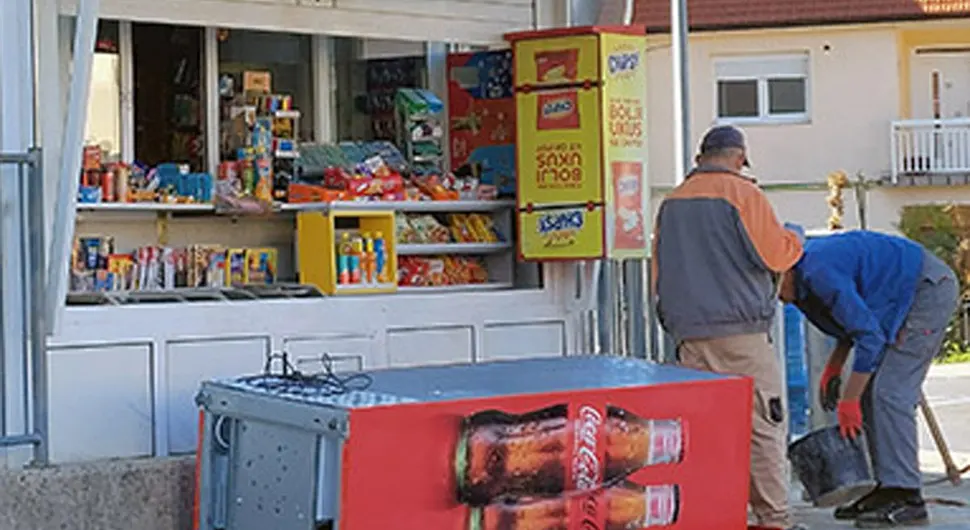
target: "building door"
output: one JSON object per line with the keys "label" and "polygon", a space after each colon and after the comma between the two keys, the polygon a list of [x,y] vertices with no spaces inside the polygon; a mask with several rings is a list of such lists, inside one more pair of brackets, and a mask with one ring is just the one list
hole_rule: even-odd
{"label": "building door", "polygon": [[928,123],[912,124],[907,139],[908,159],[903,163],[911,169],[936,173],[950,173],[970,171],[970,137],[967,133],[970,121],[970,50],[940,51],[918,50],[912,64],[912,92],[911,113],[913,118],[919,120],[942,120]]}
{"label": "building door", "polygon": [[946,53],[918,50],[913,62],[912,75],[912,95],[911,110],[913,119],[945,119],[970,117],[970,50]]}

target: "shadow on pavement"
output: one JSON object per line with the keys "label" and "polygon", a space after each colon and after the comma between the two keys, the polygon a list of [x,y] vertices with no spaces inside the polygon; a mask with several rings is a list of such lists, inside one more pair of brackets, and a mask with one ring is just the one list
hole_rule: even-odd
{"label": "shadow on pavement", "polygon": [[[964,482],[959,486],[955,486],[948,482],[937,483],[946,476],[938,473],[925,474],[924,482],[928,484],[936,483],[925,488],[924,495],[928,500],[931,517],[931,524],[928,528],[939,530],[970,530],[970,476],[964,476]],[[793,486],[792,497],[796,522],[806,525],[812,530],[834,530],[854,527],[852,523],[835,521],[832,516],[832,509],[815,509],[802,499],[801,487],[797,484]]]}

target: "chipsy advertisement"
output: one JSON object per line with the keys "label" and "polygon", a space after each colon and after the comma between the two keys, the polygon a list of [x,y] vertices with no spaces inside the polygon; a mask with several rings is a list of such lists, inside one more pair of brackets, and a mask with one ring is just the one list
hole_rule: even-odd
{"label": "chipsy advertisement", "polygon": [[[541,32],[514,40],[517,135],[518,201],[520,225],[520,255],[525,260],[611,258],[646,258],[648,248],[649,189],[646,184],[646,106],[645,37],[623,28],[613,33],[593,27],[562,31],[586,31],[590,33],[565,36],[557,30],[544,39]],[[543,216],[569,211],[567,232],[560,228],[561,222],[542,221]]]}
{"label": "chipsy advertisement", "polygon": [[457,54],[448,55],[448,99],[450,122],[449,138],[450,144],[451,167],[458,172],[465,171],[480,178],[483,184],[496,186],[500,196],[513,196],[515,192],[515,103],[512,87],[512,53],[508,50]]}
{"label": "chipsy advertisement", "polygon": [[602,180],[600,176],[601,152],[599,137],[600,119],[600,108],[597,91],[593,89],[569,88],[516,95],[518,140],[518,189],[520,206],[530,205],[599,202],[603,200]]}
{"label": "chipsy advertisement", "polygon": [[[683,530],[744,529],[746,516],[750,386],[740,379],[727,384],[695,383],[524,396],[367,409],[351,414],[352,433],[344,452],[340,528],[348,530],[629,530],[660,529]],[[705,404],[720,403],[716,413]]]}
{"label": "chipsy advertisement", "polygon": [[624,35],[604,34],[600,36],[603,70],[602,88],[603,144],[603,164],[607,202],[607,255],[612,258],[646,258],[648,249],[649,221],[649,193],[646,186],[646,75],[644,62],[645,44],[643,37]]}
{"label": "chipsy advertisement", "polygon": [[595,80],[599,75],[599,63],[598,40],[595,35],[576,36],[525,40],[515,43],[515,86],[520,87],[539,87],[553,85],[566,85]]}
{"label": "chipsy advertisement", "polygon": [[530,212],[519,212],[519,236],[520,252],[525,258],[558,259],[593,259],[602,257],[604,253],[603,241],[604,223],[604,216],[602,207],[589,208],[584,206],[541,209]]}

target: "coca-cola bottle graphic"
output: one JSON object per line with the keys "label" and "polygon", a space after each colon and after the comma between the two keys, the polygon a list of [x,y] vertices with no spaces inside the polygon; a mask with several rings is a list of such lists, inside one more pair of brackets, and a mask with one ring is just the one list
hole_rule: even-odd
{"label": "coca-cola bottle graphic", "polygon": [[604,489],[607,507],[607,520],[603,526],[604,530],[634,530],[671,525],[676,522],[679,511],[679,488],[675,485],[641,486],[627,482],[623,486]]}
{"label": "coca-cola bottle graphic", "polygon": [[568,406],[558,405],[522,415],[513,415],[498,411],[485,411],[466,418],[456,455],[456,470],[459,500],[474,505],[483,505],[495,499],[505,496],[555,495],[564,492],[566,481],[566,463],[563,457],[569,450]]}
{"label": "coca-cola bottle graphic", "polygon": [[558,405],[521,415],[513,415],[498,411],[485,411],[465,418],[456,455],[455,465],[459,501],[476,506],[482,506],[501,498],[548,497],[571,491],[593,490],[604,484],[612,484],[645,466],[679,461],[683,450],[681,426],[679,420],[646,420],[620,408],[609,406],[603,411],[597,407]]}
{"label": "coca-cola bottle graphic", "polygon": [[641,418],[619,407],[607,406],[606,434],[606,479],[619,477],[646,466],[679,462],[683,456],[683,430],[679,420],[652,420]]}
{"label": "coca-cola bottle graphic", "polygon": [[468,530],[568,530],[572,528],[580,528],[598,530],[637,530],[667,526],[676,522],[679,509],[679,491],[676,485],[662,485],[644,486],[626,482],[614,486],[598,489],[592,492],[581,493],[546,499],[524,499],[494,504],[471,510]]}

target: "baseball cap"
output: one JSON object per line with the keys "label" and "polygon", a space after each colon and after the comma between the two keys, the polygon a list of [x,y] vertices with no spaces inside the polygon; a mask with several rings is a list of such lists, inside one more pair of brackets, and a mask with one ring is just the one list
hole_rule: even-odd
{"label": "baseball cap", "polygon": [[804,246],[806,238],[806,234],[804,228],[800,225],[793,223],[789,222],[785,222],[783,226],[787,230],[795,234],[798,239],[800,244]]}
{"label": "baseball cap", "polygon": [[[738,148],[747,151],[745,138],[743,132],[737,128],[729,125],[723,125],[714,127],[708,130],[701,142],[700,151],[701,155],[708,151],[731,148]],[[743,165],[746,167],[750,167],[749,161],[746,155]]]}

